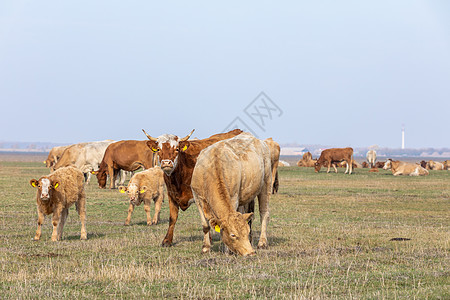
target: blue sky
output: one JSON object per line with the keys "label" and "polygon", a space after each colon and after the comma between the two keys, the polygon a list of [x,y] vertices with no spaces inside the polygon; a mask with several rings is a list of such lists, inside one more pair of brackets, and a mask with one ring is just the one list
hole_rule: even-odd
{"label": "blue sky", "polygon": [[[37,1],[5,0],[0,3],[0,97],[3,109],[0,120],[0,141],[21,141],[70,143],[108,139],[145,139],[142,128],[155,137],[166,132],[185,136],[195,127],[194,136],[202,138],[224,130],[237,117],[261,138],[271,136],[281,143],[318,144],[337,146],[365,146],[400,147],[401,125],[406,125],[406,147],[450,147],[446,133],[450,127],[450,1],[201,1]],[[262,91],[279,110],[267,110],[258,97]],[[255,106],[264,117],[252,115]],[[265,120],[261,128],[255,121]]]}

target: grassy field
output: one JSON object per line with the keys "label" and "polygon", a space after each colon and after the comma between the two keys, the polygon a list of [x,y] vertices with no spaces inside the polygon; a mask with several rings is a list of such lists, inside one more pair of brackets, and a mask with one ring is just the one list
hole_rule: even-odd
{"label": "grassy field", "polygon": [[[280,168],[280,192],[270,200],[271,218],[268,229],[269,249],[258,251],[256,256],[245,258],[225,254],[218,234],[213,234],[214,246],[211,254],[201,255],[202,235],[197,209],[194,205],[185,212],[180,213],[174,236],[175,246],[163,249],[160,245],[168,226],[168,203],[166,197],[161,214],[161,224],[147,227],[143,207],[136,207],[129,227],[123,226],[127,213],[127,198],[116,190],[99,190],[95,177],[87,187],[87,221],[88,241],[80,241],[80,222],[75,209],[71,207],[62,242],[50,242],[52,224],[47,216],[40,242],[33,242],[37,218],[34,189],[29,185],[29,180],[49,173],[40,162],[0,162],[0,299],[74,298],[107,299],[177,298],[184,299],[245,299],[249,298],[304,299],[450,299],[450,263],[449,259],[450,219],[450,171],[431,171],[428,177],[393,177],[387,170],[369,174],[367,169],[356,169],[354,175],[334,174],[316,173],[311,169],[292,167]],[[255,246],[259,235],[259,215],[257,212],[254,226]]]}

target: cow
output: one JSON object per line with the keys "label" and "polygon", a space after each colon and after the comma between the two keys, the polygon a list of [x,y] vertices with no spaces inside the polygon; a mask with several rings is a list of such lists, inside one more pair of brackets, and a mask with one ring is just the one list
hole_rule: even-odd
{"label": "cow", "polygon": [[430,160],[427,165],[428,165],[429,169],[432,170],[444,170],[445,168],[444,169],[444,165],[443,163],[431,160]]}
{"label": "cow", "polygon": [[84,177],[82,172],[76,168],[72,167],[63,167],[53,172],[47,176],[43,176],[38,180],[34,179],[30,180],[30,185],[38,189],[36,196],[38,219],[38,227],[34,239],[37,242],[41,236],[41,227],[44,221],[46,215],[53,214],[52,219],[53,231],[51,241],[57,241],[61,240],[64,226],[67,218],[70,206],[75,203],[77,211],[80,217],[81,225],[81,231],[80,240],[87,240],[87,235],[85,226],[86,212],[86,199],[84,187]]}
{"label": "cow", "polygon": [[132,172],[142,167],[144,169],[148,169],[154,166],[155,164],[153,151],[147,147],[147,141],[129,140],[123,140],[110,144],[106,149],[98,171],[96,174],[98,182],[100,188],[106,188],[107,177],[109,174],[110,182],[110,189],[115,189],[115,180],[120,170],[123,170]]}
{"label": "cow", "polygon": [[369,164],[365,161],[363,162],[362,162],[361,166],[362,164],[362,168],[369,168]]}
{"label": "cow", "polygon": [[444,168],[446,170],[450,170],[450,160],[447,160],[443,162]]}
{"label": "cow", "polygon": [[209,252],[211,247],[210,226],[220,232],[223,242],[230,250],[243,256],[256,254],[249,239],[250,228],[247,221],[252,218],[254,212],[243,214],[237,211],[239,207],[254,201],[255,197],[258,197],[261,225],[261,233],[257,248],[267,248],[267,227],[269,219],[269,201],[272,185],[271,158],[270,151],[266,144],[248,133],[243,133],[235,137],[216,143],[205,149],[199,155],[192,177],[191,185],[195,201],[198,206],[202,222],[204,237],[202,253]]}
{"label": "cow", "polygon": [[278,166],[281,167],[288,167],[290,166],[290,162],[289,164],[288,162],[283,160],[279,160],[279,162]]}
{"label": "cow", "polygon": [[426,169],[429,169],[428,163],[426,161],[423,160],[418,164],[422,165],[420,166]]}
{"label": "cow", "polygon": [[105,140],[103,141],[92,142],[75,144],[68,147],[63,153],[60,159],[56,164],[54,168],[57,169],[68,166],[73,166],[81,170],[84,174],[86,182],[89,183],[92,171],[97,171],[102,160],[106,149],[110,144],[114,142],[113,140]]}
{"label": "cow", "polygon": [[272,190],[272,194],[278,193],[279,184],[278,173],[278,169],[280,153],[280,147],[278,143],[272,140],[274,139],[270,138],[269,138],[264,140],[264,142],[268,145],[270,152],[271,156],[272,176],[272,184],[273,182]]}
{"label": "cow", "polygon": [[416,176],[424,176],[429,175],[429,171],[417,164],[404,162],[402,161],[395,161],[391,159],[388,159],[385,164],[386,165],[382,168],[385,170],[391,169],[392,174],[395,176],[403,175]]}
{"label": "cow", "polygon": [[312,156],[310,152],[307,152],[303,154],[302,159],[297,162],[297,166],[300,167],[314,167],[314,166],[317,161],[317,160],[312,159]]}
{"label": "cow", "polygon": [[377,168],[381,168],[382,169],[384,167],[385,163],[384,161],[379,161],[375,163],[375,167]]}
{"label": "cow", "polygon": [[45,163],[47,168],[50,168],[50,171],[53,172],[54,170],[54,166],[58,161],[62,155],[63,153],[69,146],[56,146],[58,147],[53,147],[50,151],[47,158],[44,162]]}
{"label": "cow", "polygon": [[[127,187],[121,186],[118,188],[121,193],[127,193],[129,197],[130,201],[127,218],[125,222],[126,227],[130,224],[132,214],[135,206],[139,206],[143,201],[147,219],[147,225],[157,224],[159,220],[160,212],[164,196],[164,182],[163,173],[160,167],[154,167],[133,175]],[[151,218],[150,211],[150,207],[152,200],[155,204],[155,211],[153,219]]]}
{"label": "cow", "polygon": [[366,153],[366,157],[368,164],[369,162],[369,164],[372,169],[375,165],[377,154],[376,156],[376,151],[374,150],[370,150]]}
{"label": "cow", "polygon": [[205,139],[188,141],[194,130],[192,130],[190,134],[183,138],[170,134],[166,134],[162,135],[157,138],[152,137],[143,130],[149,140],[147,142],[147,146],[158,155],[157,161],[164,172],[164,178],[168,194],[170,215],[169,222],[169,227],[162,243],[162,247],[167,247],[172,245],[174,228],[178,217],[179,208],[184,211],[194,202],[191,187],[191,179],[194,168],[201,150],[219,141],[230,138],[243,132],[239,128],[225,133],[217,134]]}
{"label": "cow", "polygon": [[352,164],[353,158],[353,149],[349,147],[346,148],[335,148],[327,149],[323,150],[319,158],[315,164],[315,171],[316,173],[320,171],[321,167],[327,165],[328,167],[327,173],[329,173],[332,164],[337,174],[337,170],[334,164],[340,162],[345,161],[347,166],[345,173],[351,174],[353,168]]}

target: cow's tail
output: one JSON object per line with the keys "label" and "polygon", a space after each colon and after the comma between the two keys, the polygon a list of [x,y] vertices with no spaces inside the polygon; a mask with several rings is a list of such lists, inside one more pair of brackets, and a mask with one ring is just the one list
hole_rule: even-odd
{"label": "cow's tail", "polygon": [[274,182],[273,183],[272,194],[278,193],[279,183],[278,175],[278,171],[277,169],[275,176]]}

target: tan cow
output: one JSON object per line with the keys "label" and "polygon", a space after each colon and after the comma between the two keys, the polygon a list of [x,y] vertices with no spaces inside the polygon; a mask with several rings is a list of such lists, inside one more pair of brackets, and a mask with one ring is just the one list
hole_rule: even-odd
{"label": "tan cow", "polygon": [[267,248],[267,226],[269,219],[269,210],[268,205],[272,183],[271,161],[270,150],[264,142],[247,133],[243,133],[235,137],[216,143],[203,150],[198,157],[197,163],[192,176],[191,186],[195,201],[199,209],[203,227],[204,237],[202,253],[210,252],[211,243],[210,226],[219,231],[225,245],[232,251],[244,256],[255,254],[249,239],[250,228],[247,222],[252,218],[253,213],[242,214],[237,211],[238,207],[248,204],[258,197],[261,222],[261,233],[258,248]]}
{"label": "tan cow", "polygon": [[329,173],[331,165],[333,166],[336,174],[337,172],[336,166],[334,164],[344,161],[346,164],[346,169],[345,173],[351,174],[353,167],[352,161],[353,163],[353,149],[349,147],[345,148],[335,148],[327,149],[323,150],[319,158],[315,164],[315,172],[319,172],[322,166],[328,166],[327,173]]}
{"label": "tan cow", "polygon": [[278,169],[280,153],[280,145],[271,138],[267,139],[263,141],[268,145],[270,152],[271,156],[272,174],[272,181],[273,185],[272,190],[272,194],[274,194],[278,192],[279,185],[278,174]]}
{"label": "tan cow", "polygon": [[428,168],[427,169],[429,168],[431,170],[444,170],[445,168],[444,169],[444,165],[443,163],[431,160],[427,163]]}
{"label": "tan cow", "polygon": [[300,167],[314,167],[314,166],[317,161],[312,159],[312,156],[310,152],[306,152],[305,154],[304,152],[302,159],[297,162],[297,166]]}
{"label": "tan cow", "polygon": [[55,170],[54,167],[62,155],[63,153],[69,146],[56,146],[58,147],[53,147],[50,151],[47,158],[44,162],[45,163],[47,168],[50,168],[51,173],[52,172]]}
{"label": "tan cow", "polygon": [[76,168],[72,167],[65,167],[57,170],[46,176],[41,177],[39,180],[34,179],[30,180],[30,184],[34,187],[38,189],[36,197],[38,217],[38,226],[34,240],[39,240],[41,236],[41,227],[44,221],[46,215],[53,214],[52,220],[53,230],[51,241],[57,241],[62,238],[63,229],[69,212],[69,207],[75,203],[77,211],[80,217],[81,225],[81,240],[87,239],[87,235],[85,226],[86,210],[86,199],[84,187],[84,177],[82,172]]}
{"label": "tan cow", "polygon": [[444,168],[446,170],[450,170],[450,161],[448,160],[447,160],[443,162]]}
{"label": "tan cow", "polygon": [[424,176],[429,175],[429,171],[417,164],[404,162],[402,161],[393,161],[392,159],[388,159],[385,163],[383,169],[387,170],[391,169],[392,174],[395,176],[403,175],[416,176]]}
{"label": "tan cow", "polygon": [[369,150],[366,154],[366,158],[371,168],[373,168],[375,165],[377,154],[376,156],[376,151],[374,150]]}
{"label": "tan cow", "polygon": [[[119,186],[119,191],[122,193],[128,193],[130,201],[127,218],[124,225],[130,225],[131,217],[135,206],[139,206],[144,201],[144,208],[147,218],[147,225],[157,224],[159,220],[160,212],[164,196],[164,183],[163,172],[160,167],[154,167],[144,171],[134,174],[127,187]],[[155,213],[153,219],[151,218],[150,211],[150,207],[152,200],[155,204]]]}

